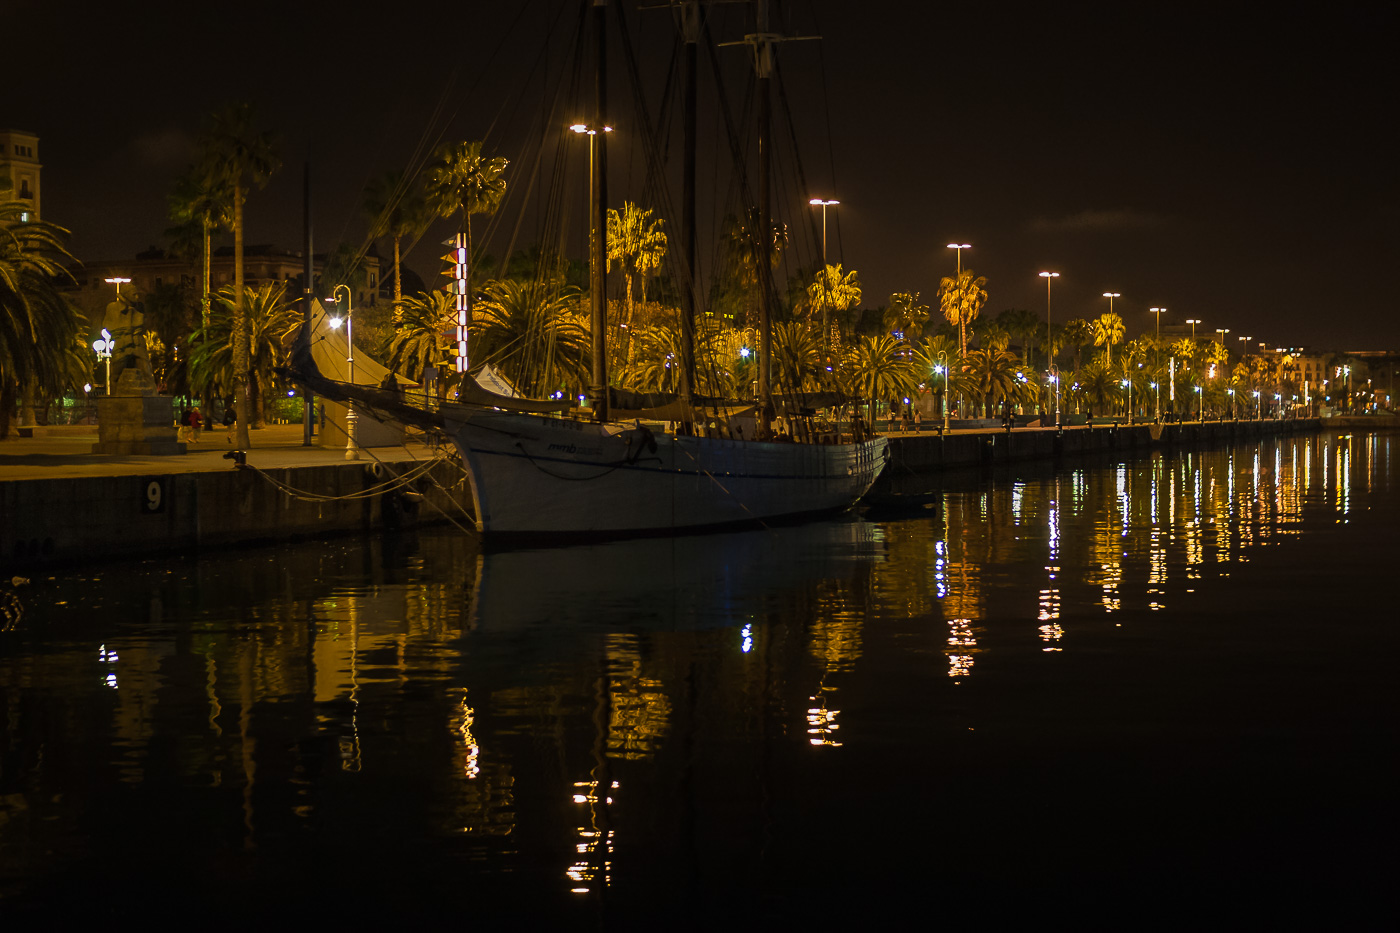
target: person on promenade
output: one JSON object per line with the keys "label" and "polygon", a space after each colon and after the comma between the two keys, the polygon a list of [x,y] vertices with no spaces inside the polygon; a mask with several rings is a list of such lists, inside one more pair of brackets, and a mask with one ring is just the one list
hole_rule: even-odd
{"label": "person on promenade", "polygon": [[921,413],[920,409],[916,407],[913,413],[913,418],[914,432],[917,433],[921,430]]}
{"label": "person on promenade", "polygon": [[233,404],[226,405],[222,423],[227,430],[227,439],[230,443],[233,441],[235,433],[236,417],[235,409]]}
{"label": "person on promenade", "polygon": [[199,435],[203,421],[200,409],[196,406],[190,410],[190,435],[189,442],[194,443],[198,443]]}

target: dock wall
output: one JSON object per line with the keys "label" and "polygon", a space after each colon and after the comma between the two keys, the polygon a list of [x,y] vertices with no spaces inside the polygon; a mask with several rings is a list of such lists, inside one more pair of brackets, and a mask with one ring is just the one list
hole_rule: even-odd
{"label": "dock wall", "polygon": [[996,430],[973,433],[890,435],[892,460],[886,474],[917,474],[1022,461],[1051,460],[1082,455],[1180,448],[1194,448],[1224,445],[1252,438],[1319,431],[1320,422],[1316,419],[1235,421],[1126,425],[1097,425],[1093,428]]}
{"label": "dock wall", "polygon": [[[359,498],[350,498],[420,465],[419,461],[373,464],[358,462],[262,470],[239,469],[211,472],[28,479],[0,482],[0,570],[100,558],[313,538],[342,533],[363,533],[446,520],[442,513],[470,526],[470,493],[459,470],[440,462],[405,489]],[[310,501],[288,495],[270,480],[328,498]]]}

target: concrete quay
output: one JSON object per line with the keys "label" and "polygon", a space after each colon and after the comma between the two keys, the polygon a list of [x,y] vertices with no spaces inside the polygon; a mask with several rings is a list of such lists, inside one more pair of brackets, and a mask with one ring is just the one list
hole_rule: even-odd
{"label": "concrete quay", "polygon": [[[53,564],[380,531],[451,520],[470,525],[471,497],[458,461],[440,459],[424,444],[362,450],[360,461],[346,461],[344,446],[302,446],[301,425],[278,425],[254,431],[245,470],[223,456],[234,448],[225,429],[201,432],[199,441],[179,456],[93,454],[94,427],[37,428],[31,437],[0,441],[0,579],[26,568]],[[1316,432],[1319,420],[1205,422],[1002,429],[979,424],[943,432],[890,433],[892,460],[877,487],[886,488],[901,477],[1030,460],[1052,461],[1081,455],[1220,445],[1268,435]],[[399,477],[410,476],[408,487],[376,494],[376,488]],[[286,490],[303,491],[314,499],[289,495]]]}
{"label": "concrete quay", "polygon": [[[279,425],[253,431],[244,470],[224,456],[234,449],[225,429],[200,433],[200,441],[178,456],[92,454],[96,427],[37,427],[33,437],[0,441],[0,579],[34,566],[377,531],[451,519],[470,527],[470,494],[456,460],[441,460],[424,444],[362,450],[358,461],[346,461],[344,447],[301,446],[301,425]],[[404,475],[410,477],[406,486],[375,495],[371,490]],[[317,498],[303,499],[285,490],[301,491]]]}
{"label": "concrete quay", "polygon": [[885,476],[932,473],[948,470],[1032,460],[1053,460],[1081,455],[1224,445],[1256,437],[1317,432],[1322,425],[1319,419],[1271,420],[1267,419],[1133,424],[1113,423],[1066,427],[1019,427],[1009,430],[987,427],[951,431],[945,434],[925,430],[915,433],[890,432],[891,460]]}

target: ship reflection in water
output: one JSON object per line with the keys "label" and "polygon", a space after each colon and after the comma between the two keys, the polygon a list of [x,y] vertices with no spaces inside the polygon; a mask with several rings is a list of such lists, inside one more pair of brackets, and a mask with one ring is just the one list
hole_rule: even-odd
{"label": "ship reflection in water", "polygon": [[1095,919],[1136,926],[1210,915],[1245,922],[1328,914],[1330,886],[1346,882],[1348,916],[1365,921],[1378,911],[1389,868],[1375,853],[1394,830],[1393,557],[1400,498],[1391,436],[1287,439],[1210,452],[943,478],[939,508],[896,521],[848,518],[754,531],[487,554],[451,530],[33,575],[22,624],[0,640],[0,901],[12,917],[84,915],[84,904],[106,903],[102,917],[156,918],[217,905],[216,928],[290,909],[347,919],[639,920],[684,927],[760,917],[821,919],[848,910],[870,919],[919,903],[943,916]]}

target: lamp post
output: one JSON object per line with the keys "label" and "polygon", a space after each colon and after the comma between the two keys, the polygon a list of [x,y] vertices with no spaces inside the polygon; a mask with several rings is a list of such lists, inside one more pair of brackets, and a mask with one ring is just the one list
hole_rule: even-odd
{"label": "lamp post", "polygon": [[1201,386],[1196,386],[1195,391],[1198,397],[1198,421],[1202,422],[1204,421],[1203,408],[1203,391]]}
{"label": "lamp post", "polygon": [[826,213],[827,207],[839,205],[839,200],[814,198],[809,200],[809,205],[822,207],[822,266],[820,279],[822,283],[823,296],[822,309],[822,333],[823,361],[830,355],[824,352],[828,346],[829,336],[828,316],[830,279],[827,273],[827,236]]}
{"label": "lamp post", "polygon": [[1046,279],[1047,289],[1047,350],[1050,355],[1049,377],[1054,386],[1055,400],[1055,425],[1058,430],[1061,426],[1059,388],[1056,356],[1053,351],[1053,347],[1051,331],[1051,284],[1053,279],[1060,276],[1059,272],[1041,271],[1038,275]]}
{"label": "lamp post", "polygon": [[1131,379],[1123,379],[1122,384],[1127,390],[1127,421],[1129,426],[1133,425],[1132,395],[1132,386]]}
{"label": "lamp post", "polygon": [[105,283],[114,284],[116,288],[116,292],[118,299],[120,296],[120,288],[122,284],[129,284],[132,280],[128,277],[110,277],[104,279]]}
{"label": "lamp post", "polygon": [[943,431],[946,436],[949,429],[948,404],[949,384],[947,358],[946,350],[940,350],[935,356],[943,361],[935,367],[935,372],[943,375],[945,382],[945,387],[942,396],[942,405]]}
{"label": "lamp post", "polygon": [[1195,340],[1196,335],[1195,326],[1204,322],[1200,319],[1187,319],[1185,323],[1192,325],[1192,339]]}
{"label": "lamp post", "polygon": [[813,198],[809,200],[809,205],[822,207],[822,261],[824,270],[827,263],[827,237],[826,208],[829,206],[835,206],[840,204],[839,200],[831,199],[827,200],[818,198]]}
{"label": "lamp post", "polygon": [[[575,133],[589,136],[589,253],[591,316],[591,346],[593,353],[590,389],[594,420],[607,421],[609,404],[608,380],[606,366],[606,191],[606,146],[600,155],[596,152],[599,135],[613,132],[611,125],[576,123],[568,128]],[[604,110],[602,77],[600,72],[598,115],[601,121]]]}
{"label": "lamp post", "polygon": [[946,247],[957,251],[957,275],[960,279],[961,269],[961,250],[971,248],[971,244],[961,243],[949,243]]}
{"label": "lamp post", "polygon": [[[353,333],[353,295],[348,286],[341,284],[336,286],[329,301],[335,304],[339,293],[343,288],[347,296],[347,311],[344,321],[346,326],[348,381],[351,385],[355,384]],[[346,428],[347,439],[345,460],[357,460],[359,456],[357,441],[357,424],[358,418],[353,398],[347,401]],[[341,318],[332,318],[330,324],[333,329],[338,329],[341,322]]]}
{"label": "lamp post", "polygon": [[1109,292],[1104,292],[1101,296],[1108,298],[1110,307],[1108,313],[1113,314],[1113,302],[1116,297],[1121,297],[1121,293]]}
{"label": "lamp post", "polygon": [[106,367],[106,376],[105,380],[106,390],[106,395],[111,396],[110,365],[114,343],[112,337],[108,330],[104,328],[101,331],[101,338],[93,343],[93,348],[97,355],[99,362],[105,361]]}

